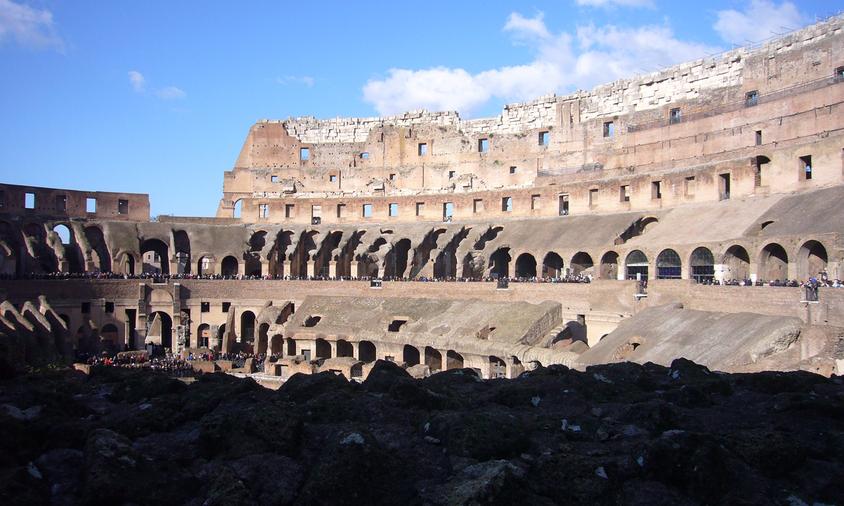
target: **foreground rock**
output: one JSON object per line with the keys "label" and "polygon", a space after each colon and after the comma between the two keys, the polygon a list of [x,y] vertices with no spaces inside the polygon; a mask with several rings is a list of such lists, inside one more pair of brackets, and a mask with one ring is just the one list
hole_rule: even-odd
{"label": "foreground rock", "polygon": [[40,374],[0,382],[0,500],[4,504],[517,504],[836,504],[844,502],[844,383],[840,377],[827,378],[807,373],[719,374],[685,360],[676,360],[668,367],[627,363],[590,367],[584,373],[557,366],[528,373],[515,380],[482,381],[470,370],[454,370],[416,381],[392,364],[378,363],[366,383],[359,384],[328,374],[294,377],[278,391],[265,390],[253,382],[219,374],[206,375],[190,385],[152,373],[95,369],[90,376],[67,371]]}

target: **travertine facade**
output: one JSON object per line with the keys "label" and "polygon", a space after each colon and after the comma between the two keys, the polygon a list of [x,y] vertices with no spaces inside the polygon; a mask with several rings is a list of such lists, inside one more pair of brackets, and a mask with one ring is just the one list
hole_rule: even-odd
{"label": "travertine facade", "polygon": [[[228,351],[246,348],[283,355],[289,371],[301,366],[303,349],[324,368],[361,372],[361,364],[382,357],[433,369],[472,364],[486,376],[515,375],[531,362],[573,363],[570,347],[575,340],[595,346],[622,321],[649,305],[681,302],[691,309],[790,316],[808,325],[844,326],[841,294],[823,292],[820,303],[808,305],[799,289],[702,286],[713,281],[807,279],[822,272],[831,278],[844,278],[844,18],[838,16],[757,48],[747,48],[574,94],[509,105],[498,118],[463,120],[456,112],[412,112],[397,117],[323,120],[308,118],[257,122],[250,130],[233,170],[226,172],[217,218],[160,217],[152,223],[146,195],[91,193],[0,185],[0,272],[8,277],[90,272],[181,277],[155,284],[145,280],[8,281],[0,283],[0,294],[18,305],[44,294],[69,326],[73,343],[106,342],[118,348],[153,344],[175,349],[207,346]],[[379,323],[363,329],[331,318],[380,297],[379,307],[433,307],[427,314],[397,311],[391,318],[408,320],[408,330],[392,332]],[[484,301],[470,330],[436,329],[437,299]],[[520,313],[536,317],[505,333],[494,317],[502,303],[525,304]],[[306,307],[335,307],[313,331],[298,310]],[[506,277],[522,281],[503,291],[480,281]],[[388,278],[380,292],[355,279]],[[590,284],[535,282],[587,277]],[[355,297],[346,304],[323,298],[337,295]],[[86,198],[97,197],[96,212],[87,212]],[[637,281],[654,280],[646,297]],[[376,348],[360,351],[363,340]],[[409,283],[433,279],[452,282]]]}

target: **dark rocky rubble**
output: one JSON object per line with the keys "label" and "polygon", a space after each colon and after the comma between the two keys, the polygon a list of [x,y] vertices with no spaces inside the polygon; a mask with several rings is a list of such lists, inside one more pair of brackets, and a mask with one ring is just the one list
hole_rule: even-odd
{"label": "dark rocky rubble", "polygon": [[298,504],[781,504],[844,503],[844,381],[805,373],[719,374],[680,358],[669,368],[629,363],[590,367],[584,373],[557,366],[528,373],[515,380],[480,381],[471,370],[454,370],[416,381],[394,364],[381,362],[362,386],[328,373],[293,377],[278,391],[267,390],[253,382],[219,374],[207,375],[190,385],[153,373],[100,368],[88,376],[68,371],[43,372],[0,382],[0,498],[1,504],[188,504],[193,505]]}

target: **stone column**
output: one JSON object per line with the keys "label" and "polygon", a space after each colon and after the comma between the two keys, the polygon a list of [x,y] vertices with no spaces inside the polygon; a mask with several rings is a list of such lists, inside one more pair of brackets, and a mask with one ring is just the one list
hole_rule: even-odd
{"label": "stone column", "polygon": [[307,263],[307,277],[311,277],[315,276],[315,261],[313,260],[308,260]]}
{"label": "stone column", "polygon": [[266,276],[270,274],[270,262],[267,260],[262,260],[261,263],[261,272],[263,276]]}
{"label": "stone column", "polygon": [[337,276],[337,262],[335,261],[329,261],[329,277],[334,278],[338,277]]}
{"label": "stone column", "polygon": [[356,359],[360,360],[359,346],[359,342],[349,342],[352,346],[353,350],[353,357]]}
{"label": "stone column", "polygon": [[331,357],[329,358],[335,358],[338,356],[337,353],[337,344],[336,340],[332,341],[328,341],[330,345],[331,353]]}
{"label": "stone column", "polygon": [[359,262],[353,259],[350,263],[350,276],[353,280],[358,278],[358,266]]}
{"label": "stone column", "polygon": [[282,263],[282,267],[283,273],[281,273],[285,276],[290,276],[291,274],[291,262],[288,260],[284,260]]}

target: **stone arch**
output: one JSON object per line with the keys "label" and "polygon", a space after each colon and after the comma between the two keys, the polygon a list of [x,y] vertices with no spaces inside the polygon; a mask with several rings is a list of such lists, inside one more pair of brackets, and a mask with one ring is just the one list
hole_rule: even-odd
{"label": "stone arch", "polygon": [[195,346],[198,348],[206,348],[210,347],[210,340],[211,336],[210,325],[206,323],[201,323],[197,328],[197,333]]}
{"label": "stone arch", "polygon": [[197,261],[196,272],[198,275],[205,276],[214,275],[214,260],[213,256],[208,255],[204,255],[199,257]]}
{"label": "stone arch", "polygon": [[607,251],[601,258],[600,272],[599,277],[602,279],[618,279],[619,255],[614,251]]}
{"label": "stone arch", "polygon": [[221,275],[225,277],[236,277],[238,274],[238,261],[233,255],[229,255],[224,257],[221,263]]}
{"label": "stone arch", "polygon": [[464,368],[464,357],[459,353],[453,350],[448,350],[446,356],[446,369],[449,370],[456,369],[460,369]]}
{"label": "stone arch", "polygon": [[370,341],[363,340],[359,342],[358,347],[358,359],[362,361],[367,363],[375,361],[377,357],[375,344]]}
{"label": "stone arch", "polygon": [[537,274],[537,269],[536,271],[537,263],[535,257],[529,253],[523,253],[517,257],[515,267],[515,276],[518,278],[535,278]]}
{"label": "stone arch", "polygon": [[249,350],[253,347],[255,338],[255,329],[256,319],[255,315],[252,311],[246,310],[241,313],[240,318],[239,338],[242,348]]}
{"label": "stone arch", "polygon": [[354,348],[352,344],[348,340],[342,339],[338,339],[336,344],[337,348],[337,357],[354,357]]}
{"label": "stone arch", "polygon": [[508,247],[503,247],[497,249],[490,257],[489,263],[490,267],[490,274],[494,277],[509,277],[509,264],[512,259],[509,252],[510,248]]}
{"label": "stone arch", "polygon": [[434,348],[430,346],[426,346],[424,350],[425,363],[429,368],[432,373],[440,371],[442,368],[442,356],[441,352]]}
{"label": "stone arch", "polygon": [[682,262],[679,256],[675,250],[669,248],[661,251],[657,257],[656,268],[657,266],[657,279],[681,279],[682,275]]}
{"label": "stone arch", "polygon": [[317,338],[315,341],[315,359],[327,359],[331,358],[331,346],[329,342],[323,338]]}
{"label": "stone arch", "polygon": [[489,373],[488,377],[491,379],[502,378],[507,378],[506,367],[506,362],[499,357],[495,356],[489,356],[488,362],[489,366]]}
{"label": "stone arch", "polygon": [[175,251],[176,272],[182,274],[187,274],[191,273],[191,250],[190,239],[186,231],[182,230],[178,230],[173,232],[173,243]]}
{"label": "stone arch", "polygon": [[828,260],[828,256],[827,251],[823,244],[816,240],[809,240],[804,243],[797,252],[797,276],[802,280],[806,280],[812,277],[818,277],[819,273],[826,271]]}
{"label": "stone arch", "polygon": [[91,248],[91,256],[95,268],[101,272],[111,272],[112,268],[112,260],[101,228],[97,226],[89,226],[84,229],[86,238]]}
{"label": "stone arch", "polygon": [[[145,344],[153,344],[157,347],[168,349],[172,349],[173,345],[172,334],[172,318],[166,311],[156,311],[151,313],[147,316],[148,328]],[[155,329],[153,328],[156,316],[160,317],[160,335],[156,335]]]}
{"label": "stone arch", "polygon": [[169,249],[167,245],[159,239],[152,238],[144,240],[141,244],[140,251],[142,258],[142,272],[150,274],[169,274]]}
{"label": "stone arch", "polygon": [[283,355],[284,351],[284,338],[282,334],[274,334],[270,340],[269,349],[269,353],[273,355]]}
{"label": "stone arch", "polygon": [[268,335],[269,325],[268,323],[261,323],[258,328],[258,332],[256,348],[256,354],[266,354],[268,349],[269,341]]}
{"label": "stone arch", "polygon": [[768,243],[761,251],[759,255],[759,279],[768,281],[788,279],[788,256],[786,251],[779,243]]}
{"label": "stone arch", "polygon": [[644,280],[648,280],[648,275],[649,265],[647,256],[640,250],[632,250],[627,256],[625,260],[625,275],[626,279],[636,279],[639,277]]}
{"label": "stone arch", "polygon": [[387,254],[385,258],[385,277],[404,278],[407,273],[409,254],[411,250],[411,243],[410,239],[404,238],[395,243],[393,247]]}
{"label": "stone arch", "polygon": [[241,218],[242,214],[242,199],[237,199],[232,202],[232,217],[237,219]]}
{"label": "stone arch", "polygon": [[573,275],[589,274],[593,271],[594,263],[592,257],[587,252],[580,251],[573,256],[569,266]]}
{"label": "stone arch", "polygon": [[711,251],[705,247],[699,247],[692,251],[689,261],[689,277],[699,283],[711,283],[714,279],[714,257]]}
{"label": "stone arch", "polygon": [[561,256],[555,252],[551,251],[546,254],[543,260],[542,269],[542,277],[547,278],[559,278],[563,277],[564,262]]}
{"label": "stone arch", "polygon": [[243,258],[244,262],[244,268],[246,276],[254,276],[259,277],[263,275],[263,270],[261,260],[261,252],[265,246],[267,231],[259,230],[252,234],[249,240],[249,246],[248,251],[244,252]]}
{"label": "stone arch", "polygon": [[52,230],[57,234],[61,241],[64,258],[60,259],[66,261],[66,271],[72,273],[79,273],[84,272],[84,263],[80,249],[73,228],[66,224],[62,223],[55,224]]}
{"label": "stone arch", "polygon": [[122,350],[119,339],[119,332],[116,325],[110,323],[103,326],[100,330],[99,334],[101,347],[105,351],[107,351],[112,354]]}
{"label": "stone arch", "polygon": [[733,245],[728,248],[724,254],[722,262],[725,268],[729,273],[729,277],[725,276],[725,280],[747,280],[750,276],[750,257],[746,249],[740,245]]}
{"label": "stone arch", "polygon": [[405,345],[403,349],[403,361],[408,367],[420,364],[420,354],[419,349],[411,345]]}
{"label": "stone arch", "polygon": [[286,346],[286,350],[285,356],[297,356],[297,344],[294,338],[290,338],[284,339]]}

